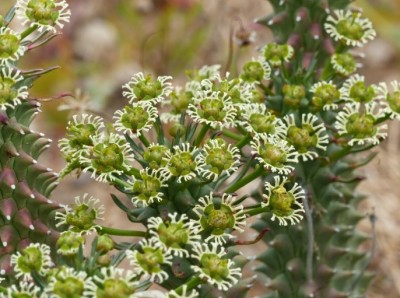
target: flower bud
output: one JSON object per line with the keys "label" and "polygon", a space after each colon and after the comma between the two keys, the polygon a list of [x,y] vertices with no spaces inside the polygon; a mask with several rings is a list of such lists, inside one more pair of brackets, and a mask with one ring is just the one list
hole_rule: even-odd
{"label": "flower bud", "polygon": [[109,235],[105,234],[98,236],[96,250],[104,254],[110,251],[114,248],[114,242],[110,237]]}
{"label": "flower bud", "polygon": [[303,85],[284,85],[282,91],[284,96],[283,101],[284,99],[284,104],[293,108],[298,108],[300,105],[301,100],[305,97],[305,89]]}
{"label": "flower bud", "polygon": [[269,64],[275,67],[279,67],[281,66],[283,62],[288,62],[292,57],[294,53],[292,46],[285,44],[270,43],[265,46],[262,50],[264,57]]}
{"label": "flower bud", "polygon": [[99,256],[96,261],[97,261],[97,264],[103,267],[107,267],[109,266],[111,262],[111,258],[109,254],[102,254],[104,255]]}
{"label": "flower bud", "polygon": [[169,134],[173,137],[182,137],[186,132],[186,126],[181,124],[175,121],[169,129]]}
{"label": "flower bud", "polygon": [[71,231],[66,231],[61,233],[57,241],[56,245],[58,249],[57,248],[57,253],[62,255],[71,256],[75,255],[78,251],[80,246],[84,244],[84,240],[83,236],[79,233],[78,233]]}
{"label": "flower bud", "polygon": [[153,144],[146,148],[143,154],[143,159],[148,163],[150,168],[156,170],[160,168],[160,167],[164,167],[167,163],[167,160],[165,159],[166,155],[169,150],[168,148],[162,145],[158,145]]}
{"label": "flower bud", "polygon": [[341,53],[335,53],[331,58],[331,63],[334,70],[338,73],[344,76],[348,76],[355,72],[357,69],[357,64],[353,56],[349,53],[345,53],[339,54]]}
{"label": "flower bud", "polygon": [[243,68],[243,72],[241,76],[241,79],[247,82],[260,82],[264,80],[268,80],[270,79],[271,69],[269,65],[265,60],[261,59],[257,60],[250,61],[244,64]]}

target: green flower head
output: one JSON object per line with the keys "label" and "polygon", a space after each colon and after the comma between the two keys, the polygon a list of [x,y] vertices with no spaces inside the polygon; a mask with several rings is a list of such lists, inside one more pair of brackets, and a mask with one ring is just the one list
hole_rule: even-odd
{"label": "green flower head", "polygon": [[183,214],[177,220],[178,213],[169,214],[168,220],[164,220],[160,217],[153,217],[149,219],[148,228],[151,229],[150,233],[155,236],[153,238],[156,246],[162,248],[173,255],[180,257],[189,257],[189,253],[186,246],[188,245],[192,245],[201,239],[200,235],[197,234],[197,230],[194,226],[193,222],[189,221],[187,216]]}
{"label": "green flower head", "polygon": [[69,22],[71,12],[68,9],[68,3],[64,0],[17,0],[16,7],[17,8],[16,13],[17,17],[21,20],[23,25],[28,24],[30,27],[37,26],[39,32],[46,31],[51,31],[56,33],[56,27],[63,28],[65,22]]}
{"label": "green flower head", "polygon": [[148,239],[150,240],[145,239],[141,241],[141,251],[137,250],[133,251],[127,251],[127,257],[133,267],[135,274],[143,274],[145,278],[149,278],[153,282],[162,283],[163,281],[168,279],[168,274],[162,267],[163,264],[172,265],[172,256],[161,247],[157,246],[156,242],[153,238]]}
{"label": "green flower head", "polygon": [[29,280],[33,271],[41,275],[43,275],[48,271],[51,264],[50,251],[50,247],[44,244],[34,243],[28,246],[15,254],[11,255],[11,265],[14,265],[14,269],[17,278],[21,277],[25,280]]}
{"label": "green flower head", "polygon": [[285,185],[288,183],[288,178],[279,176],[274,176],[274,183],[265,182],[265,186],[266,192],[263,196],[267,201],[266,203],[262,203],[262,207],[267,207],[272,214],[272,221],[278,219],[280,225],[287,225],[288,220],[293,225],[299,222],[303,217],[304,209],[301,201],[305,198],[305,194],[301,187],[296,183],[294,183],[293,188],[287,189]]}
{"label": "green flower head", "polygon": [[198,244],[194,246],[194,253],[192,257],[198,260],[199,265],[192,265],[192,269],[202,278],[212,285],[217,287],[219,290],[226,291],[232,287],[241,277],[241,268],[234,268],[234,264],[232,260],[224,258],[225,255],[224,248],[219,247],[217,243],[212,243],[211,248],[206,244]]}
{"label": "green flower head", "polygon": [[[68,225],[69,229],[74,232],[83,234],[91,231],[95,231],[99,226],[94,222],[99,219],[103,219],[104,210],[104,206],[100,204],[100,200],[91,196],[89,198],[87,193],[83,195],[82,200],[79,196],[75,197],[75,202],[72,206],[64,205],[64,212],[56,212],[57,227],[63,225]],[[69,234],[65,236],[65,240],[70,239],[70,237],[73,237],[73,234]]]}
{"label": "green flower head", "polygon": [[9,28],[3,27],[0,30],[0,65],[6,65],[16,61],[24,54],[25,50],[25,46],[21,46],[21,36]]}
{"label": "green flower head", "polygon": [[193,210],[197,215],[199,219],[193,221],[199,233],[204,231],[208,237],[204,241],[213,241],[221,245],[222,245],[226,242],[226,238],[233,238],[231,231],[236,230],[242,232],[246,224],[246,217],[243,211],[243,205],[234,205],[235,198],[231,195],[225,194],[216,202],[217,198],[214,198],[213,193],[210,193],[210,195],[199,198],[199,204],[195,206]]}
{"label": "green flower head", "polygon": [[123,85],[123,88],[126,89],[122,94],[129,99],[131,104],[136,103],[144,104],[145,103],[153,105],[163,100],[167,96],[169,95],[172,90],[172,86],[170,82],[167,82],[173,77],[165,76],[161,76],[154,80],[151,75],[144,76],[144,73],[136,73],[127,84]]}
{"label": "green flower head", "polygon": [[335,41],[339,41],[343,43],[348,46],[359,47],[363,46],[369,40],[373,40],[377,34],[372,27],[372,23],[366,18],[362,18],[360,12],[353,12],[349,10],[346,11],[342,10],[333,10],[334,15],[329,15],[324,26],[326,31]]}

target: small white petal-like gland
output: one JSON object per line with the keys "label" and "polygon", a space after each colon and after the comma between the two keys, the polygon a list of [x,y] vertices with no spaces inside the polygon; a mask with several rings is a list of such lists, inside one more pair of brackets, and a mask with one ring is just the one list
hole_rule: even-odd
{"label": "small white petal-like gland", "polygon": [[360,12],[353,12],[349,10],[346,11],[342,10],[334,10],[334,15],[329,15],[324,25],[326,32],[336,41],[341,41],[348,46],[361,47],[369,41],[374,39],[376,35],[376,31],[372,28],[372,24],[367,18],[362,18]]}
{"label": "small white petal-like gland", "polygon": [[278,219],[280,225],[287,225],[289,220],[292,225],[293,225],[299,222],[303,218],[304,210],[302,203],[300,203],[305,197],[304,191],[296,182],[290,190],[286,189],[285,185],[288,181],[288,177],[275,176],[273,184],[266,182],[265,185],[266,193],[262,196],[268,201],[265,203],[263,202],[261,203],[262,207],[269,207],[272,214],[272,221]]}
{"label": "small white petal-like gland", "polygon": [[220,72],[221,65],[217,64],[216,65],[212,65],[210,66],[206,65],[199,69],[198,74],[201,78],[202,79],[208,79],[212,81],[218,79]]}
{"label": "small white petal-like gland", "polygon": [[68,7],[68,3],[64,0],[17,0],[16,6],[16,14],[19,19],[22,20],[22,25],[29,24],[30,27],[37,27],[39,32],[46,31],[51,31],[55,34],[57,32],[56,27],[63,28],[64,24],[63,23],[69,22],[71,13]]}

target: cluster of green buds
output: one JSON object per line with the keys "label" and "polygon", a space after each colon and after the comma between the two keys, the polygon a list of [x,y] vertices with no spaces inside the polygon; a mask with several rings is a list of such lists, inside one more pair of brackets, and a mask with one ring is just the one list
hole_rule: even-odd
{"label": "cluster of green buds", "polygon": [[[267,250],[256,258],[263,263],[257,270],[269,277],[265,297],[347,297],[364,292],[370,278],[365,272],[365,261],[369,257],[358,251],[358,246],[368,238],[355,231],[355,225],[364,216],[354,209],[362,198],[353,192],[360,178],[353,172],[372,158],[354,161],[353,154],[366,151],[379,144],[387,136],[385,120],[399,117],[400,84],[394,81],[390,92],[385,84],[367,85],[363,77],[355,74],[357,64],[349,49],[359,47],[375,36],[371,23],[356,10],[345,10],[347,3],[315,0],[303,1],[270,0],[276,13],[261,21],[273,29],[278,38],[261,49],[258,57],[246,63],[238,75],[222,74],[219,65],[205,66],[198,70],[187,71],[188,81],[182,86],[173,86],[171,77],[137,73],[123,87],[124,106],[115,112],[110,123],[98,116],[86,114],[74,116],[68,124],[65,137],[58,142],[67,163],[61,175],[88,173],[96,181],[112,185],[130,200],[129,204],[112,193],[111,198],[134,225],[142,224],[142,230],[112,228],[100,224],[105,212],[101,201],[88,195],[75,198],[75,204],[65,206],[55,214],[56,226],[61,232],[53,251],[45,244],[30,244],[11,256],[10,266],[16,273],[13,287],[0,289],[9,297],[214,297],[227,296],[244,297],[255,279],[242,276],[243,267],[254,258],[244,256],[238,248],[242,245],[250,245],[264,238],[268,245]],[[49,22],[57,26],[69,15],[62,1],[20,1],[16,8],[27,17],[38,30],[48,30]],[[40,15],[32,12],[39,4],[58,12],[58,22],[52,19],[55,15],[42,14],[46,22],[31,21]],[[21,89],[18,98],[9,100],[6,109],[20,102],[26,89]],[[243,234],[252,227],[259,232],[251,240]],[[116,241],[113,236],[135,237],[141,240]],[[311,45],[320,51],[313,56],[305,50]],[[88,248],[86,244],[88,234],[97,234]],[[125,258],[129,264],[126,270],[118,266]],[[23,52],[14,47],[13,59]],[[165,290],[152,290],[151,284],[156,284]],[[292,24],[297,31],[282,30]],[[260,218],[250,227],[251,217]],[[19,8],[27,2],[27,9]]]}

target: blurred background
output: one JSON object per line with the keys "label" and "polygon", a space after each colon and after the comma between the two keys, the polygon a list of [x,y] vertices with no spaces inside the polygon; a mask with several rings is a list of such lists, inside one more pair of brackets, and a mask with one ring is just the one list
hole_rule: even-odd
{"label": "blurred background", "polygon": [[[57,140],[63,137],[66,124],[71,115],[84,110],[97,111],[106,117],[111,118],[114,110],[125,105],[121,93],[121,85],[128,81],[132,75],[139,71],[161,75],[173,75],[175,85],[185,81],[185,70],[199,67],[205,64],[221,64],[223,70],[229,64],[233,73],[245,61],[256,55],[259,47],[272,40],[272,36],[268,29],[254,24],[254,20],[269,13],[271,9],[266,0],[211,0],[69,0],[72,15],[71,22],[64,27],[63,34],[45,46],[29,53],[22,58],[22,68],[43,68],[59,64],[60,69],[39,79],[31,90],[31,97],[46,98],[56,97],[61,94],[70,93],[74,97],[52,100],[43,105],[43,111],[34,123],[35,128],[54,140],[54,144],[42,157],[42,162],[60,172],[64,164],[57,147]],[[368,178],[358,190],[369,196],[362,207],[367,215],[374,210],[378,219],[376,228],[378,249],[371,267],[377,274],[367,297],[400,297],[400,218],[398,214],[400,207],[400,123],[395,121],[390,126],[389,138],[376,150],[381,151],[377,158],[362,171]],[[394,79],[400,80],[400,0],[357,0],[354,4],[363,8],[366,15],[372,20],[379,37],[365,47],[362,51],[366,54],[361,71],[369,82],[389,82]],[[121,228],[127,223],[117,208],[113,206],[109,193],[116,190],[95,182],[83,175],[79,178],[67,177],[53,193],[53,199],[64,202],[72,202],[74,197],[87,192],[100,198],[107,208],[106,220],[108,225]],[[1,0],[0,13],[4,14],[14,0]],[[360,228],[371,234],[371,224],[366,220],[360,224]],[[60,107],[69,107],[70,110],[59,111]],[[257,295],[255,290],[249,297]]]}

